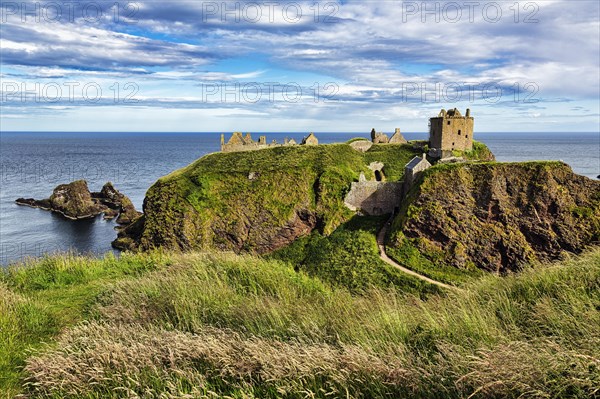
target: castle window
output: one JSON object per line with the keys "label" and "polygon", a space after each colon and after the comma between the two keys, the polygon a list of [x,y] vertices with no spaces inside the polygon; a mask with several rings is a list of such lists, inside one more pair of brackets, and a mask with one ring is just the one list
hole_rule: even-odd
{"label": "castle window", "polygon": [[451,122],[449,119],[447,122],[447,125],[450,125],[451,123]]}
{"label": "castle window", "polygon": [[468,139],[468,135],[466,135],[465,138]]}
{"label": "castle window", "polygon": [[452,144],[452,147],[456,146],[455,145],[454,141]]}
{"label": "castle window", "polygon": [[458,135],[461,135],[461,131],[460,128],[458,131]]}

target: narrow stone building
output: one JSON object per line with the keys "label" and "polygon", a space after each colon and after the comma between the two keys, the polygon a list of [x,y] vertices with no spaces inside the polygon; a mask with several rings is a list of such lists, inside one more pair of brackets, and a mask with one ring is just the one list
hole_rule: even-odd
{"label": "narrow stone building", "polygon": [[425,154],[423,154],[422,157],[415,156],[405,167],[404,182],[405,192],[408,192],[408,190],[421,173],[432,166],[428,161]]}

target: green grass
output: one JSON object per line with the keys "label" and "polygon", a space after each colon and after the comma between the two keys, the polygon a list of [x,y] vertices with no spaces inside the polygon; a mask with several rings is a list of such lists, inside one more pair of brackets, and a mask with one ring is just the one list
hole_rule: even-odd
{"label": "green grass", "polygon": [[[464,285],[464,290],[423,297],[389,288],[371,287],[358,294],[295,270],[286,262],[226,254],[162,254],[126,256],[123,267],[112,257],[101,260],[70,257],[42,261],[5,275],[0,290],[2,338],[1,359],[15,359],[2,370],[2,393],[17,394],[26,376],[25,393],[32,398],[115,398],[136,395],[149,398],[190,396],[283,398],[318,397],[347,397],[488,398],[524,397],[587,398],[599,395],[600,377],[600,252],[597,248],[583,255],[559,263],[534,267],[506,277],[487,275]],[[76,319],[60,320],[60,310],[70,307],[64,299],[77,287],[80,294],[94,282],[103,288],[90,291]],[[86,263],[92,267],[89,273],[81,270]]]}
{"label": "green grass", "polygon": [[453,155],[457,157],[463,157],[464,159],[471,160],[490,161],[494,161],[495,157],[486,145],[482,143],[477,141],[473,141],[473,146],[472,150],[468,151],[459,151],[457,150],[453,151]]}
{"label": "green grass", "polygon": [[23,375],[21,370],[30,350],[37,348],[44,342],[50,341],[64,328],[75,324],[85,318],[88,310],[96,301],[97,295],[104,290],[106,286],[117,279],[139,276],[144,273],[164,266],[169,260],[159,252],[140,255],[125,254],[118,259],[110,254],[101,259],[75,256],[71,254],[47,257],[38,261],[32,260],[3,270],[0,274],[0,349],[0,393],[6,395],[1,397],[13,397],[20,389],[20,380]]}
{"label": "green grass", "polygon": [[[434,247],[427,247],[428,244],[418,243],[419,240],[412,240],[405,237],[400,238],[401,234],[397,234],[395,239],[396,241],[393,246],[388,246],[386,250],[387,255],[398,263],[435,280],[454,285],[460,285],[482,276],[486,273],[478,268],[474,265],[468,268],[459,268],[446,264],[444,252]],[[420,250],[425,246],[426,250]]]}
{"label": "green grass", "polygon": [[402,292],[410,292],[416,295],[425,295],[439,292],[437,288],[418,279],[401,272],[388,265],[380,259],[375,235],[390,215],[383,216],[355,216],[340,226],[330,236],[325,236],[317,232],[299,239],[288,246],[273,253],[268,257],[285,261],[295,266],[297,269],[317,277],[331,284],[343,287],[354,293],[360,293],[374,286],[394,288]]}
{"label": "green grass", "polygon": [[404,168],[409,161],[416,156],[422,155],[422,151],[416,147],[420,142],[414,142],[412,141],[407,144],[375,144],[364,154],[365,162],[368,164],[372,162],[383,162],[384,164],[383,173],[388,181],[401,181],[404,177]]}
{"label": "green grass", "polygon": [[363,137],[356,137],[351,139],[347,141],[346,140],[346,144],[350,144],[357,141],[371,141],[367,138]]}

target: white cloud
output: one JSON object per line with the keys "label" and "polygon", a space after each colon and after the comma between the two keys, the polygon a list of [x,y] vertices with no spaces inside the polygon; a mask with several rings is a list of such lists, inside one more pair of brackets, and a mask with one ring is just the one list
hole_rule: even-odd
{"label": "white cloud", "polygon": [[[406,7],[411,4],[421,6],[422,2],[367,2],[351,1],[332,8],[335,18],[330,22],[314,22],[314,3],[301,1],[302,19],[294,24],[283,17],[279,6],[275,18],[252,22],[242,15],[237,23],[232,17],[207,12],[202,3],[179,0],[169,2],[139,2],[135,23],[117,24],[108,17],[93,24],[78,20],[73,23],[21,23],[13,18],[2,25],[1,47],[4,79],[45,82],[49,79],[92,79],[107,87],[113,82],[133,80],[140,84],[139,98],[159,115],[175,115],[174,108],[207,112],[223,122],[226,116],[247,114],[248,118],[265,117],[263,123],[272,124],[297,119],[318,124],[327,123],[334,128],[359,119],[390,121],[404,118],[416,126],[445,101],[424,101],[420,92],[405,100],[406,86],[425,84],[430,90],[437,83],[497,84],[506,89],[531,82],[539,87],[539,104],[518,104],[507,94],[497,103],[486,102],[478,93],[470,104],[481,109],[484,117],[493,117],[492,109],[518,109],[522,121],[550,122],[542,108],[552,102],[553,115],[582,114],[571,109],[576,101],[591,109],[598,109],[600,54],[598,2],[581,0],[576,6],[564,1],[536,2],[538,23],[524,23],[528,11],[521,2],[518,24],[514,20],[514,2],[502,2],[502,19],[496,23],[488,22],[482,13],[483,2],[476,10],[473,22],[469,21],[464,9],[461,21],[455,24],[428,14],[424,24],[420,13],[406,16]],[[277,76],[305,82],[317,80],[321,86],[329,82],[337,83],[339,90],[330,102],[313,103],[308,95],[299,104],[279,100],[270,104],[222,104],[229,114],[218,113],[216,105],[203,100],[198,94],[198,84],[240,82],[252,80],[267,81]],[[235,59],[239,66],[223,66],[219,60]],[[155,126],[153,116],[140,122],[150,127]],[[598,117],[588,116],[588,126],[593,129]],[[113,2],[100,1],[103,6],[112,8]],[[22,107],[34,108],[35,104],[26,104]],[[237,2],[227,2],[230,9]]]}

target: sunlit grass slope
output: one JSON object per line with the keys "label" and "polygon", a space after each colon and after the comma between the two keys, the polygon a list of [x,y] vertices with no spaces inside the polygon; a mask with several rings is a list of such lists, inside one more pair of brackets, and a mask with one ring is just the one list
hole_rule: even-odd
{"label": "sunlit grass slope", "polygon": [[295,270],[293,263],[229,254],[185,254],[151,253],[99,259],[69,256],[50,258],[7,271],[0,285],[0,390],[10,397],[21,391],[34,398],[209,397],[353,397],[420,397],[424,398],[509,397],[592,397],[599,395],[600,379],[600,250],[594,249],[580,257],[530,269],[507,277],[484,276],[463,285],[464,291],[416,295],[393,286],[372,286],[359,290]]}

